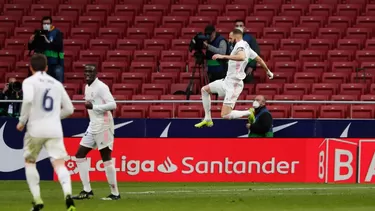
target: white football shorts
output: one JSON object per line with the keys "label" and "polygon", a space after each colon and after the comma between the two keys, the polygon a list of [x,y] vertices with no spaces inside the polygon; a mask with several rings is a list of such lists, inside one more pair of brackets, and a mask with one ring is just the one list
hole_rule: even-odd
{"label": "white football shorts", "polygon": [[86,132],[84,136],[82,138],[80,144],[81,145],[88,148],[94,149],[98,148],[98,150],[105,149],[103,148],[109,147],[112,151],[113,149],[114,134],[109,130],[106,130],[102,132],[97,134],[93,134],[90,132]]}
{"label": "white football shorts", "polygon": [[217,93],[220,97],[224,97],[224,101],[223,104],[229,106],[233,109],[235,106],[236,102],[242,91],[244,86],[242,81],[231,81],[223,79],[219,79],[209,84],[210,89],[211,93]]}
{"label": "white football shorts", "polygon": [[64,159],[67,155],[66,149],[64,143],[63,138],[36,138],[32,137],[27,133],[26,132],[24,139],[24,158],[30,161],[35,162],[36,162],[39,154],[43,147],[44,146],[49,156],[54,160],[60,159]]}

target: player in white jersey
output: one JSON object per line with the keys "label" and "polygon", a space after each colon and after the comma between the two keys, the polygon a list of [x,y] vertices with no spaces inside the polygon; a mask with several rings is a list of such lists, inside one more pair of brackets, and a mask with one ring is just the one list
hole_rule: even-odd
{"label": "player in white jersey", "polygon": [[85,95],[86,107],[88,110],[90,121],[87,131],[81,141],[80,146],[75,156],[77,160],[76,161],[80,176],[83,186],[83,190],[76,196],[72,198],[77,199],[91,199],[94,195],[90,185],[89,172],[89,163],[86,158],[87,154],[93,149],[98,148],[105,168],[106,177],[111,189],[111,194],[102,200],[117,200],[121,198],[118,189],[117,184],[115,164],[112,159],[111,154],[113,149],[114,133],[114,120],[111,111],[116,109],[116,103],[107,85],[97,78],[97,70],[95,65],[86,65],[84,74],[87,84],[85,88]]}
{"label": "player in white jersey", "polygon": [[195,124],[195,127],[200,128],[205,126],[210,127],[214,126],[211,117],[211,104],[210,93],[216,93],[220,96],[224,96],[224,102],[221,111],[221,117],[227,119],[235,119],[250,115],[253,110],[239,111],[233,109],[237,100],[243,89],[243,80],[246,76],[245,69],[249,60],[250,59],[255,60],[260,63],[265,70],[267,75],[271,80],[273,77],[273,73],[268,68],[264,61],[250,47],[247,42],[243,40],[243,32],[239,29],[234,29],[229,36],[229,41],[232,43],[236,43],[233,50],[230,55],[225,55],[215,54],[213,57],[214,60],[219,59],[228,59],[228,69],[226,77],[215,81],[205,86],[201,89],[202,97],[202,101],[205,113],[204,119],[199,123]]}
{"label": "player in white jersey", "polygon": [[68,117],[74,112],[74,107],[69,97],[62,84],[46,73],[48,68],[47,63],[47,58],[41,54],[34,54],[31,59],[31,71],[33,75],[23,81],[22,89],[23,93],[23,99],[20,118],[17,126],[17,130],[22,131],[27,123],[27,131],[24,138],[24,154],[26,179],[33,197],[33,206],[32,211],[40,211],[44,206],[41,196],[39,183],[40,179],[38,171],[36,167],[36,162],[39,154],[44,146],[49,155],[53,166],[61,184],[64,194],[66,206],[68,211],[72,211],[76,210],[74,203],[71,197],[72,190],[70,174],[65,165],[64,159],[67,155],[63,140],[63,133],[61,119]]}

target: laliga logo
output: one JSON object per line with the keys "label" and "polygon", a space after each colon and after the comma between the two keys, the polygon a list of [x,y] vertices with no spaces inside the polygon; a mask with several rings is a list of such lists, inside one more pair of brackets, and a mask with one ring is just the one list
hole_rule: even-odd
{"label": "laliga logo", "polygon": [[76,162],[76,157],[74,156],[68,156],[63,160],[65,160],[65,164],[69,171],[70,175],[77,174],[78,172],[78,168]]}
{"label": "laliga logo", "polygon": [[[141,171],[146,172],[155,172],[155,169],[162,173],[168,174],[176,172],[178,169],[177,165],[174,164],[168,156],[166,160],[155,168],[155,160],[146,160],[142,162],[138,160],[126,160],[126,156],[122,156],[120,167],[116,167],[116,171],[122,172],[126,172],[128,174],[132,176],[138,175]],[[71,176],[79,173],[78,168],[76,162],[77,160],[75,156],[67,156],[65,159],[65,164],[69,171]],[[91,158],[87,158],[87,162],[88,162],[90,167],[89,171],[105,171],[104,169],[103,162],[100,160],[95,163],[92,167],[91,162]],[[116,158],[113,158],[113,161],[116,162]]]}

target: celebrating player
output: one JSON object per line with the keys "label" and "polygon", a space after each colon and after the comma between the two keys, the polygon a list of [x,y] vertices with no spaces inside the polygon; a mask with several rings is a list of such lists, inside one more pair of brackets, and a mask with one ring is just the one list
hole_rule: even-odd
{"label": "celebrating player", "polygon": [[24,151],[26,179],[33,197],[33,207],[30,211],[40,211],[44,206],[40,192],[40,185],[39,187],[40,177],[36,165],[37,158],[41,150],[44,146],[51,158],[52,164],[60,182],[64,193],[67,210],[72,211],[76,210],[74,203],[71,197],[72,190],[70,174],[65,165],[64,159],[67,155],[63,140],[63,133],[61,119],[68,117],[74,112],[74,107],[66,91],[61,83],[47,74],[47,58],[41,54],[34,54],[31,59],[31,68],[32,76],[24,80],[22,87],[23,93],[23,100],[20,119],[16,130],[23,131],[27,122],[27,131],[24,138]]}
{"label": "celebrating player", "polygon": [[85,97],[86,103],[85,105],[88,110],[90,121],[87,131],[81,141],[80,146],[76,154],[77,161],[77,165],[82,183],[83,183],[83,191],[81,191],[79,195],[75,196],[74,199],[88,199],[94,196],[90,183],[89,174],[89,164],[86,158],[87,154],[93,149],[98,148],[100,152],[102,160],[104,164],[106,176],[112,193],[107,197],[101,199],[106,200],[117,200],[121,198],[118,189],[116,175],[115,164],[112,160],[111,155],[113,149],[114,133],[114,123],[111,111],[116,109],[116,104],[112,95],[107,85],[105,84],[97,78],[97,70],[95,65],[86,65],[84,74],[87,84],[85,90]]}
{"label": "celebrating player", "polygon": [[214,60],[219,59],[228,59],[228,70],[225,79],[219,79],[205,86],[201,89],[203,106],[204,107],[205,115],[204,120],[197,124],[195,124],[195,127],[200,128],[205,126],[210,127],[214,126],[211,117],[211,104],[210,93],[216,93],[220,96],[225,96],[221,112],[221,117],[227,119],[233,119],[240,118],[244,116],[250,116],[251,110],[242,111],[232,110],[234,107],[237,100],[243,89],[243,80],[246,76],[245,69],[249,59],[255,60],[260,63],[265,70],[267,75],[271,80],[273,77],[273,73],[268,68],[264,61],[250,48],[247,42],[243,40],[243,32],[239,29],[234,29],[230,34],[229,42],[236,43],[233,50],[230,55],[225,55],[215,54],[213,57]]}

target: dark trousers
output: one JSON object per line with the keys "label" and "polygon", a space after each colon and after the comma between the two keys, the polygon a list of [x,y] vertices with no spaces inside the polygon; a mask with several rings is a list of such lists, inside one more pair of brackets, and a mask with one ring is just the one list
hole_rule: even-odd
{"label": "dark trousers", "polygon": [[48,67],[48,71],[47,73],[54,78],[62,83],[64,82],[64,67],[60,65],[49,65]]}

